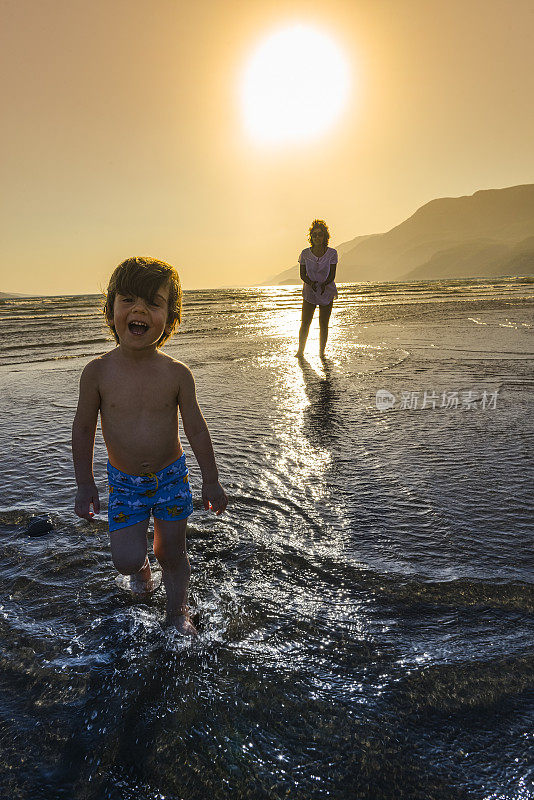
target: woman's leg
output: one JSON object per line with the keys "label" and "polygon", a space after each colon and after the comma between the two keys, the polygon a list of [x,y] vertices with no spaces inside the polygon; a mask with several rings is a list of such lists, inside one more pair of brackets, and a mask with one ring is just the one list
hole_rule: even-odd
{"label": "woman's leg", "polygon": [[299,333],[299,347],[296,355],[301,356],[303,355],[311,323],[315,310],[315,305],[311,304],[304,300],[303,299],[302,308],[301,326]]}
{"label": "woman's leg", "polygon": [[328,337],[328,331],[329,321],[333,305],[333,300],[329,305],[319,307],[320,342],[319,352],[321,357],[325,355],[325,350]]}
{"label": "woman's leg", "polygon": [[187,519],[172,521],[154,518],[154,553],[162,568],[162,577],[166,592],[166,621],[168,625],[176,627],[180,632],[193,635],[197,632],[187,613],[187,597],[191,571],[190,565],[186,550],[186,533]]}

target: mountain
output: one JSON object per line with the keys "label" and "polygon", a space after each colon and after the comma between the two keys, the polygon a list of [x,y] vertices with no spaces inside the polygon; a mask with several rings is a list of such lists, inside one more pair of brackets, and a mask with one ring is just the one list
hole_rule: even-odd
{"label": "mountain", "polygon": [[[339,262],[336,280],[340,282],[414,280],[466,277],[492,277],[511,274],[528,275],[534,274],[534,183],[513,187],[478,191],[471,196],[435,199],[421,207],[409,218],[386,233],[357,237],[338,246]],[[270,283],[299,283],[298,267],[293,267],[277,275]]]}
{"label": "mountain", "polygon": [[530,237],[512,247],[497,243],[481,240],[466,243],[438,252],[426,262],[413,270],[402,276],[401,280],[433,280],[451,278],[495,277],[506,275],[518,275],[522,276],[534,274],[534,237]]}

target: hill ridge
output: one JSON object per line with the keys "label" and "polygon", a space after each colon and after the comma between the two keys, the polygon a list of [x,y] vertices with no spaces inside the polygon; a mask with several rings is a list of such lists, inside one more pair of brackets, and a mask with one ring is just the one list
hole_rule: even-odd
{"label": "hill ridge", "polygon": [[[490,277],[512,274],[509,270],[520,265],[524,275],[534,274],[534,241],[528,241],[534,234],[534,184],[520,184],[499,189],[480,189],[469,196],[435,198],[424,204],[403,221],[384,233],[359,236],[340,244],[337,248],[340,255],[337,276],[338,282],[402,280],[469,277]],[[264,284],[300,283],[297,266],[293,266],[276,275]],[[514,247],[523,245],[519,259]]]}

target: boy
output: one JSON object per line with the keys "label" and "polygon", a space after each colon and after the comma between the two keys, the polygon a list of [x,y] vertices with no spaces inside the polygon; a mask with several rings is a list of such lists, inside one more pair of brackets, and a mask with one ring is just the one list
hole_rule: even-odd
{"label": "boy", "polygon": [[218,516],[224,511],[228,501],[220,482],[209,432],[197,402],[193,375],[185,365],[162,353],[159,348],[172,334],[181,317],[181,289],[178,274],[173,267],[156,259],[136,257],[125,260],[115,269],[109,281],[104,313],[118,346],[106,354],[91,361],[84,369],[80,381],[80,395],[72,433],[73,460],[78,488],[75,503],[75,514],[89,521],[99,510],[99,500],[93,474],[93,451],[98,412],[108,453],[109,504],[108,513],[113,563],[120,573],[130,576],[129,586],[133,591],[143,593],[154,589],[147,553],[147,531],[150,513],[154,515],[154,553],[161,566],[166,593],[166,622],[184,634],[197,635],[186,605],[191,570],[186,551],[186,523],[193,509],[185,457],[178,435],[178,409],[181,415],[183,428],[202,472],[202,496],[205,510],[211,507]]}

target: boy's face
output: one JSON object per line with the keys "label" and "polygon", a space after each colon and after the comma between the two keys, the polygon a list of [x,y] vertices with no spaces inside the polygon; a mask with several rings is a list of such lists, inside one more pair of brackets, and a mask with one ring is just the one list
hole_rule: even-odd
{"label": "boy's face", "polygon": [[113,323],[119,339],[121,346],[130,349],[141,350],[154,347],[167,327],[169,293],[170,289],[168,281],[159,287],[152,302],[132,294],[116,294],[113,309]]}

